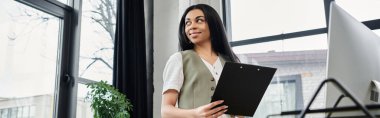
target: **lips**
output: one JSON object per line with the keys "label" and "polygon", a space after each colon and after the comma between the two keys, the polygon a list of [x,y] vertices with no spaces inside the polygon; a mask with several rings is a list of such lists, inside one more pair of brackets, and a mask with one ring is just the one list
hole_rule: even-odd
{"label": "lips", "polygon": [[202,33],[200,32],[191,32],[189,35],[189,36],[194,37],[199,35],[200,34]]}

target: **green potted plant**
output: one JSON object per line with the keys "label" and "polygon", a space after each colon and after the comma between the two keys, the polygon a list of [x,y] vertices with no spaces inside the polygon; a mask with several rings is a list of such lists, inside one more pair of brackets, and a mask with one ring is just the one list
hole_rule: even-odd
{"label": "green potted plant", "polygon": [[121,93],[116,89],[105,81],[101,81],[99,82],[87,84],[87,88],[88,88],[92,89],[87,93],[86,100],[90,100],[91,102],[91,107],[94,113],[94,118],[129,118],[130,116],[129,111],[131,111],[133,106],[132,105],[125,95]]}

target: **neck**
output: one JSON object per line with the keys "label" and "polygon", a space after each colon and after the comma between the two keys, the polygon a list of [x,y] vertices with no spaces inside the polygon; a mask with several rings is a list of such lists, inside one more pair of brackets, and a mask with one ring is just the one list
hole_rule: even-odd
{"label": "neck", "polygon": [[216,55],[216,54],[212,49],[211,42],[206,42],[202,44],[198,44],[194,46],[194,48],[195,52],[196,52],[201,55],[210,56]]}

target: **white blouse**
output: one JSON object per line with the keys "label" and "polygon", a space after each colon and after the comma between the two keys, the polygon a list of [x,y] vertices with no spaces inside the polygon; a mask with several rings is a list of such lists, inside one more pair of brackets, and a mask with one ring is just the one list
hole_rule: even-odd
{"label": "white blouse", "polygon": [[[170,56],[170,57],[166,64],[163,74],[163,89],[162,94],[168,90],[171,89],[175,90],[179,92],[183,84],[184,79],[183,70],[182,56],[180,52],[177,52]],[[223,67],[219,58],[219,56],[214,64],[212,64],[208,63],[208,62],[201,58],[203,62],[209,70],[212,75],[214,78],[217,84],[221,74]]]}

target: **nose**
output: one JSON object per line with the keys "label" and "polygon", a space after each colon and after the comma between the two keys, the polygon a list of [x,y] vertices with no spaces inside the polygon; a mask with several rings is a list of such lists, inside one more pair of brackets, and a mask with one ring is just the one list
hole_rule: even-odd
{"label": "nose", "polygon": [[192,23],[188,26],[189,30],[193,30],[197,28],[199,26],[195,23]]}

